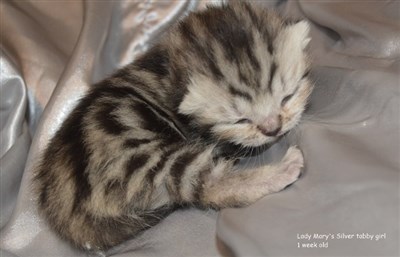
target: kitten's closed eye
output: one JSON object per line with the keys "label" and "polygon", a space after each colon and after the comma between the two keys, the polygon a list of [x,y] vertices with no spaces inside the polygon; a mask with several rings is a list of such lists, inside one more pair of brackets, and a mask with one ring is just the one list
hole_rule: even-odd
{"label": "kitten's closed eye", "polygon": [[242,119],[241,119],[236,122],[234,123],[236,124],[240,124],[251,123],[253,122],[249,119],[244,118]]}
{"label": "kitten's closed eye", "polygon": [[301,79],[304,79],[308,77],[310,73],[310,70],[307,70],[303,75]]}
{"label": "kitten's closed eye", "polygon": [[281,106],[283,106],[292,98],[294,94],[291,94],[286,96],[282,99],[281,103]]}

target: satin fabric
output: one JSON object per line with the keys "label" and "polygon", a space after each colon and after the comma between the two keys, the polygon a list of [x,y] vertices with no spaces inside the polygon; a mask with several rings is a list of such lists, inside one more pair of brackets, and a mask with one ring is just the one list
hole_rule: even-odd
{"label": "satin fabric", "polygon": [[[269,196],[246,208],[222,210],[219,214],[213,211],[181,210],[174,213],[154,228],[106,253],[107,256],[382,256],[399,256],[399,194],[400,113],[399,94],[400,26],[399,1],[335,1],[329,2],[307,1],[260,1],[261,5],[273,7],[283,14],[294,19],[303,18],[310,20],[312,41],[309,48],[313,65],[312,76],[316,83],[309,109],[298,128],[259,159],[248,160],[254,162],[267,162],[283,153],[288,144],[298,144],[305,155],[306,165],[302,178],[286,190]],[[163,31],[190,11],[203,8],[207,2],[200,1],[1,1],[1,13],[0,148],[1,196],[0,209],[1,221],[0,245],[2,256],[86,256],[58,238],[38,215],[31,186],[32,170],[38,157],[51,137],[69,112],[92,83],[104,78],[114,70],[133,60],[161,35]],[[353,234],[358,233],[385,234],[386,238],[378,241],[358,240],[329,240],[327,248],[298,248],[297,234],[336,234],[340,233]]]}

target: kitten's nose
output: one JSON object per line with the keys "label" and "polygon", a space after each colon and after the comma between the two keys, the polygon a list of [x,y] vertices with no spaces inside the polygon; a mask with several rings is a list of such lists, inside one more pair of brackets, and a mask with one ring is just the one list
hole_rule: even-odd
{"label": "kitten's nose", "polygon": [[261,124],[257,126],[258,128],[264,135],[269,136],[275,136],[280,132],[282,124],[281,117],[280,115],[269,115]]}

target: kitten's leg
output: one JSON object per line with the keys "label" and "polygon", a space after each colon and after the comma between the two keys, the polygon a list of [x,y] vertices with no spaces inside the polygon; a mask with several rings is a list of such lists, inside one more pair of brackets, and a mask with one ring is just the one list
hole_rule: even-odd
{"label": "kitten's leg", "polygon": [[[302,154],[296,147],[291,147],[281,161],[276,164],[240,170],[235,166],[233,160],[220,159],[213,163],[213,158],[212,147],[202,151],[193,151],[193,148],[184,148],[180,151],[182,152],[173,158],[172,165],[168,167],[169,173],[162,179],[165,183],[165,187],[169,194],[170,201],[182,204],[195,204],[204,207],[222,208],[226,207],[243,206],[254,202],[264,196],[270,193],[277,192],[296,181],[300,174],[304,162]],[[157,188],[163,188],[159,183]]]}
{"label": "kitten's leg", "polygon": [[201,205],[206,206],[210,206],[215,208],[234,207],[244,206],[254,202],[259,199],[268,194],[280,191],[297,180],[301,172],[304,162],[303,156],[300,150],[295,147],[290,147],[283,159],[279,163],[265,166],[242,170],[237,170],[228,163],[218,163],[210,173],[202,179],[202,193],[199,200]]}

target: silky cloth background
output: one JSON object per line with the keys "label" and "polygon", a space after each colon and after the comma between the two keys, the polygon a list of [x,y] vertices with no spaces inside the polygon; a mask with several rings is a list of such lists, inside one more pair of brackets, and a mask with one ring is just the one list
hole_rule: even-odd
{"label": "silky cloth background", "polygon": [[[298,144],[305,154],[306,164],[304,176],[289,188],[277,194],[270,195],[247,208],[222,210],[218,215],[215,211],[183,210],[174,213],[158,225],[132,240],[109,251],[107,256],[361,256],[399,256],[399,230],[400,78],[400,1],[334,1],[330,2],[306,1],[260,1],[261,5],[272,6],[289,17],[308,19],[312,26],[310,51],[313,58],[313,76],[316,86],[309,109],[298,129],[263,156],[267,159],[282,152],[288,142]],[[31,189],[32,167],[50,138],[90,84],[104,78],[114,70],[131,61],[148,47],[169,25],[183,17],[188,11],[204,8],[205,2],[186,1],[1,1],[1,18],[0,153],[1,231],[0,238],[1,256],[86,256],[55,236],[42,219],[38,217]],[[305,233],[349,233],[386,233],[386,239],[377,241],[361,240],[329,240],[329,248],[297,249],[297,235]]]}

